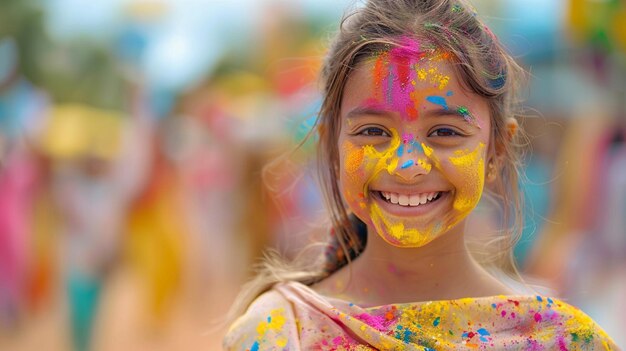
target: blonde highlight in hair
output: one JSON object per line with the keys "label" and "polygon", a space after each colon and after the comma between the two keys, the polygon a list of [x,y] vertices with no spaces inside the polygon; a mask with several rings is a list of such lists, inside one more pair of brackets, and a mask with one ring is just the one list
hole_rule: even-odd
{"label": "blonde highlight in hair", "polygon": [[318,170],[323,193],[331,218],[334,234],[332,238],[343,251],[343,261],[330,270],[320,265],[310,269],[311,265],[299,265],[293,270],[275,268],[287,266],[277,260],[267,261],[257,277],[245,289],[245,296],[239,299],[239,312],[256,297],[277,282],[291,280],[311,284],[324,278],[359,254],[366,244],[357,234],[344,203],[339,186],[339,159],[338,140],[340,128],[340,110],[344,89],[352,71],[362,62],[394,47],[402,46],[406,39],[418,40],[427,46],[450,55],[452,65],[464,88],[485,99],[488,104],[492,122],[489,162],[496,162],[500,171],[488,193],[502,208],[506,229],[503,235],[494,238],[482,253],[477,254],[478,260],[485,265],[494,265],[519,278],[513,259],[512,249],[521,232],[522,222],[522,200],[518,185],[520,157],[518,136],[511,136],[507,130],[507,119],[515,117],[519,87],[524,78],[524,72],[506,51],[487,27],[480,21],[472,7],[462,0],[370,0],[355,8],[342,19],[339,31],[331,44],[322,67],[321,78],[323,100],[317,123]]}

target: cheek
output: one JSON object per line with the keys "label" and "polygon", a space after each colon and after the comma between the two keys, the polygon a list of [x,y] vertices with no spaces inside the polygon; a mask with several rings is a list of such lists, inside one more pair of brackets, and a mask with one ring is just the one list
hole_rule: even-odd
{"label": "cheek", "polygon": [[363,166],[364,162],[364,151],[363,147],[359,147],[349,142],[346,141],[342,143],[341,152],[341,169],[342,167],[340,181],[344,198],[350,206],[362,206],[364,196],[363,191],[363,187],[366,182],[366,177]]}
{"label": "cheek", "polygon": [[485,143],[480,143],[474,150],[470,151],[466,150],[458,151],[448,158],[450,170],[449,174],[454,175],[454,181],[456,189],[455,199],[453,205],[456,210],[460,212],[467,212],[472,210],[478,203],[482,195],[485,178],[485,164],[484,160],[485,154]]}

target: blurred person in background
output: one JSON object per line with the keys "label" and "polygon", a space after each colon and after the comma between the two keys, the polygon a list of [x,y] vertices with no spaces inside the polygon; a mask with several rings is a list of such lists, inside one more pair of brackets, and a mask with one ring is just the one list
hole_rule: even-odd
{"label": "blurred person in background", "polygon": [[[576,49],[558,58],[560,64],[570,69],[570,79],[578,80],[559,86],[565,101],[562,109],[565,115],[563,138],[554,148],[554,164],[549,204],[545,224],[536,234],[536,241],[530,248],[525,270],[530,276],[538,277],[564,297],[586,311],[612,335],[621,347],[626,346],[626,337],[623,332],[626,325],[626,277],[623,273],[626,266],[626,228],[625,215],[626,193],[624,189],[624,135],[626,127],[626,82],[623,78],[626,74],[626,3],[622,1],[605,1],[569,0],[565,19],[566,37],[569,47]],[[558,91],[551,100],[558,104]]]}
{"label": "blurred person in background", "polygon": [[50,228],[38,228],[38,222],[31,220],[36,217],[36,209],[45,180],[44,171],[45,167],[32,144],[44,123],[49,102],[46,94],[32,85],[21,73],[19,65],[20,55],[18,47],[13,37],[0,37],[0,329],[15,330],[26,312],[32,312],[40,302],[42,291],[37,292],[38,288],[45,290],[49,277],[44,271],[51,268],[44,252],[49,252],[52,248],[41,245],[45,231]]}
{"label": "blurred person in background", "polygon": [[103,285],[120,252],[123,230],[131,202],[136,198],[145,181],[149,158],[147,139],[150,133],[149,117],[137,110],[129,119],[116,113],[79,104],[57,105],[52,109],[50,119],[42,140],[43,147],[54,160],[52,168],[52,193],[60,218],[62,269],[68,294],[73,338],[75,350],[85,351],[90,349],[92,332],[97,315]]}

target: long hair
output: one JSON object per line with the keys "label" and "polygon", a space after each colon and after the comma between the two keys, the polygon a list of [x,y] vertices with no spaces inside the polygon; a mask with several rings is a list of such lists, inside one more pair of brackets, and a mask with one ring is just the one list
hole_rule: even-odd
{"label": "long hair", "polygon": [[486,244],[472,252],[482,266],[494,266],[511,275],[519,277],[513,259],[512,250],[521,232],[522,220],[522,206],[518,183],[520,153],[518,139],[507,134],[506,120],[516,115],[518,88],[525,72],[517,65],[469,4],[462,0],[367,0],[363,6],[357,6],[342,19],[339,31],[332,42],[322,67],[321,76],[323,100],[317,122],[318,141],[317,145],[318,169],[323,193],[332,224],[332,232],[328,253],[321,264],[315,265],[281,261],[276,254],[267,256],[256,278],[245,286],[234,308],[240,312],[255,298],[274,284],[283,281],[299,281],[305,284],[312,284],[322,279],[357,257],[366,245],[362,223],[347,212],[339,187],[339,159],[338,140],[340,128],[340,108],[346,83],[352,71],[364,60],[403,44],[407,37],[425,42],[451,55],[453,68],[463,87],[485,99],[489,107],[491,122],[489,159],[497,162],[499,174],[487,190],[488,195],[501,206],[505,228]]}

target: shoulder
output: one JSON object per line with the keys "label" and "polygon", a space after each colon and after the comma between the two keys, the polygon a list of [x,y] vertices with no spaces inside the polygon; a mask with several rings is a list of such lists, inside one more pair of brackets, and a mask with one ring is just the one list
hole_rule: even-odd
{"label": "shoulder", "polygon": [[545,320],[551,320],[556,322],[553,328],[546,329],[559,335],[554,335],[560,347],[565,345],[582,350],[620,350],[611,338],[593,319],[580,309],[561,300],[554,298],[544,298],[537,296],[538,304],[545,306],[542,313],[536,317]]}
{"label": "shoulder", "polygon": [[298,336],[293,308],[292,304],[280,293],[275,290],[270,290],[260,296],[250,305],[245,314],[240,317],[232,324],[223,341],[224,350],[248,350],[252,351],[269,350],[289,350],[298,342],[297,338]]}

